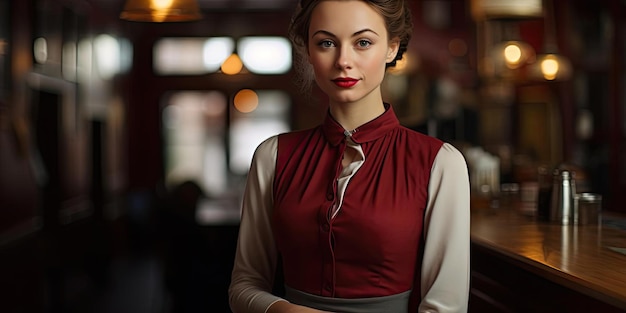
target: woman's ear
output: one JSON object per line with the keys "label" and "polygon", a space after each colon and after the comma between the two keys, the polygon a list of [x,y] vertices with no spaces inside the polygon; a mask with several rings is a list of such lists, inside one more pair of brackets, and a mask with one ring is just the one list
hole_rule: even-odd
{"label": "woman's ear", "polygon": [[400,46],[400,39],[396,37],[391,40],[390,39],[388,50],[386,61],[388,63],[392,62],[396,57]]}

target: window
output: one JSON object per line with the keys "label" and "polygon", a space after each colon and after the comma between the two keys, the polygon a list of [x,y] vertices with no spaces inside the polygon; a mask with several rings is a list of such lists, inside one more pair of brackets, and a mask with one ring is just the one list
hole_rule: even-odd
{"label": "window", "polygon": [[292,63],[292,51],[290,42],[286,38],[280,37],[244,37],[239,40],[238,46],[238,50],[241,55],[241,58],[246,68],[252,72],[258,74],[282,74],[286,73],[291,69]]}
{"label": "window", "polygon": [[292,50],[290,42],[285,37],[274,37],[261,36],[257,37],[242,37],[235,46],[235,39],[228,37],[194,38],[163,38],[156,42],[153,50],[154,58],[153,65],[155,72],[159,75],[200,75],[218,72],[225,61],[232,55],[239,53],[244,66],[250,72],[263,75],[288,73],[292,66]]}
{"label": "window", "polygon": [[[230,125],[227,125],[227,100],[224,94],[216,91],[178,91],[168,95],[162,115],[165,157],[165,174],[166,185],[171,186],[187,180],[195,180],[209,195],[219,195],[231,188],[230,183],[237,183],[235,177],[246,176],[256,147],[264,140],[272,136],[289,130],[289,114],[290,100],[287,94],[282,91],[269,90],[255,91],[244,89],[232,98],[234,103],[230,107]],[[251,101],[255,103],[244,103],[245,108],[241,107],[241,101]],[[249,94],[247,99],[240,97],[245,93]],[[229,140],[225,141],[227,133]]]}
{"label": "window", "polygon": [[198,183],[207,194],[216,195],[225,191],[228,187],[226,156],[224,141],[227,103],[226,98],[222,93],[215,91],[204,92],[192,91],[181,91],[170,94],[162,113],[165,156],[165,178],[167,186],[172,186],[187,180],[192,180]]}
{"label": "window", "polygon": [[[231,107],[232,123],[230,129],[230,168],[233,173],[238,174],[247,174],[253,154],[257,146],[264,140],[274,135],[291,130],[288,123],[289,115],[290,100],[287,94],[281,91],[264,90],[255,92],[258,99],[258,104],[255,109],[247,113],[242,112],[236,109],[237,103]],[[237,100],[237,94],[234,99]]]}

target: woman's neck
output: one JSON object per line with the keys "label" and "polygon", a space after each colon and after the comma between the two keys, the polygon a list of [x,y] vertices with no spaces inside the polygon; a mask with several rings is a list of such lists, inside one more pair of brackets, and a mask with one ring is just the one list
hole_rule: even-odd
{"label": "woman's neck", "polygon": [[381,98],[367,100],[362,98],[363,101],[344,103],[330,103],[330,113],[337,122],[347,130],[351,131],[383,114],[385,111],[385,107]]}

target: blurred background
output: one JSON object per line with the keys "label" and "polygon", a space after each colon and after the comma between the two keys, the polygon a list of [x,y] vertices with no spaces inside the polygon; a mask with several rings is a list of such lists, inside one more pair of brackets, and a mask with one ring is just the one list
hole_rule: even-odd
{"label": "blurred background", "polygon": [[[229,312],[226,294],[238,228],[241,196],[251,156],[257,145],[271,135],[318,125],[326,112],[326,98],[316,89],[306,96],[296,83],[294,52],[285,34],[297,0],[0,0],[0,312]],[[404,61],[388,73],[382,88],[385,100],[393,105],[403,125],[452,143],[467,156],[474,195],[494,197],[503,192],[519,191],[534,198],[545,171],[565,167],[575,170],[577,189],[602,194],[604,210],[626,213],[621,196],[626,190],[626,64],[626,0],[409,0],[414,19],[413,37]]]}

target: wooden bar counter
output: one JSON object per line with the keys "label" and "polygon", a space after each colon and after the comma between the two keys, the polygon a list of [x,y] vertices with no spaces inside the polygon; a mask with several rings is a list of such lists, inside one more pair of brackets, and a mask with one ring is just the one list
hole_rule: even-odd
{"label": "wooden bar counter", "polygon": [[471,236],[472,250],[472,288],[470,300],[470,312],[626,312],[626,228],[626,216],[604,213],[600,223],[590,225],[566,226],[540,221],[526,210],[522,201],[502,199],[497,201],[473,199],[472,204]]}

